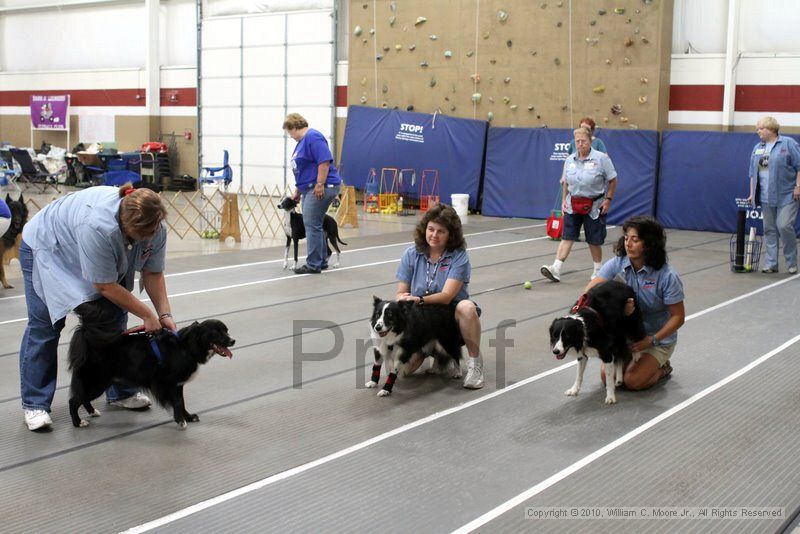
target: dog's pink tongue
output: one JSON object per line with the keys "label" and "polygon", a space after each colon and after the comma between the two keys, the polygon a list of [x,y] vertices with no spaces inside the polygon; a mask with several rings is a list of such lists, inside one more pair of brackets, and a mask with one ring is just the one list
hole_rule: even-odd
{"label": "dog's pink tongue", "polygon": [[560,360],[564,359],[566,352],[562,352],[564,353],[557,354],[556,357],[559,361]]}
{"label": "dog's pink tongue", "polygon": [[212,344],[212,350],[219,355],[232,359],[232,353],[227,347],[223,347],[215,344]]}

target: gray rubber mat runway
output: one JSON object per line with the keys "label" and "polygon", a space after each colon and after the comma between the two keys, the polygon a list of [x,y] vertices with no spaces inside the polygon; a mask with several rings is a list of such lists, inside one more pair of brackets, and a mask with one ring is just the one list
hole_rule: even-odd
{"label": "gray rubber mat runway", "polygon": [[[109,408],[86,429],[72,429],[66,411],[67,370],[60,370],[52,433],[30,434],[23,426],[18,395],[17,347],[24,325],[24,301],[12,298],[0,301],[0,424],[5,430],[0,438],[0,531],[117,532],[166,517],[156,529],[167,532],[215,532],[453,531],[489,513],[482,530],[656,530],[773,531],[783,523],[776,520],[634,521],[526,520],[526,507],[631,506],[769,506],[784,509],[784,518],[799,506],[791,431],[796,427],[797,344],[792,344],[764,363],[507,510],[501,506],[730,375],[800,333],[795,311],[800,303],[797,280],[783,275],[733,275],[728,268],[728,235],[670,231],[670,261],[683,276],[690,319],[681,330],[673,379],[644,393],[620,392],[617,406],[606,407],[593,364],[579,398],[564,397],[575,368],[548,356],[547,324],[570,305],[588,280],[590,264],[585,244],[575,244],[562,284],[545,283],[534,273],[553,256],[555,245],[545,238],[541,221],[472,218],[465,227],[473,268],[471,292],[484,310],[482,348],[487,366],[487,385],[482,391],[464,391],[459,382],[420,374],[400,379],[389,399],[364,388],[369,359],[363,349],[372,294],[391,297],[398,257],[410,240],[408,232],[350,239],[340,269],[317,276],[291,276],[281,269],[283,251],[274,249],[220,255],[171,261],[168,285],[176,318],[182,323],[212,315],[226,322],[237,341],[233,361],[213,360],[186,389],[187,404],[202,420],[182,433],[162,408],[136,413]],[[509,319],[517,324],[506,332],[514,344],[498,359],[498,326]],[[311,353],[330,351],[338,336],[342,349],[320,362]],[[535,280],[531,292],[521,288],[525,279]]]}

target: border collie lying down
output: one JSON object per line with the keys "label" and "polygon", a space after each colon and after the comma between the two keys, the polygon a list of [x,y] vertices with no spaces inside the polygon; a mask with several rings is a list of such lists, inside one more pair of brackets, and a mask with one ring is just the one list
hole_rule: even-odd
{"label": "border collie lying down", "polygon": [[577,396],[580,390],[588,356],[596,356],[605,363],[606,385],[606,404],[616,404],[615,388],[622,384],[624,369],[633,357],[628,347],[628,340],[635,341],[646,337],[641,312],[637,304],[632,315],[625,316],[624,311],[628,298],[636,299],[634,290],[620,281],[608,281],[591,288],[587,294],[581,298],[569,315],[555,319],[550,326],[550,343],[553,354],[560,360],[572,352],[578,359],[575,384],[564,393],[569,396]]}
{"label": "border collie lying down", "polygon": [[399,372],[415,353],[434,356],[435,362],[431,372],[441,374],[448,372],[452,378],[461,378],[460,361],[462,357],[462,347],[464,343],[457,325],[453,307],[449,305],[435,305],[428,304],[420,306],[410,301],[386,301],[374,296],[373,311],[370,323],[375,362],[372,369],[371,380],[365,384],[367,388],[376,388],[379,382],[382,364],[385,360],[388,375],[384,385],[377,395],[382,396],[390,395]]}
{"label": "border collie lying down", "polygon": [[[292,243],[294,244],[294,262],[291,269],[297,268],[298,258],[298,245],[299,241],[306,238],[306,232],[301,213],[296,212],[297,201],[290,197],[286,197],[276,206],[284,211],[283,229],[287,238],[285,249],[285,254],[283,266],[285,270],[288,266],[289,250]],[[335,268],[339,266],[340,256],[341,252],[338,246],[337,241],[343,245],[348,245],[339,238],[338,224],[332,216],[325,214],[323,220],[323,230],[331,246],[326,245],[328,259],[332,254],[331,245],[336,252],[336,257],[331,267]]]}
{"label": "border collie lying down", "polygon": [[75,427],[86,427],[89,423],[78,415],[79,406],[83,406],[93,418],[101,415],[90,402],[98,397],[116,380],[148,389],[163,407],[172,407],[174,420],[182,428],[186,428],[188,422],[197,422],[200,418],[186,410],[183,392],[183,385],[190,380],[201,365],[207,363],[214,354],[232,358],[230,349],[235,343],[223,322],[212,319],[194,323],[175,332],[165,331],[152,337],[142,334],[121,334],[113,332],[112,319],[120,311],[105,298],[79,305],[76,311],[82,322],[74,331],[69,348],[69,366],[72,371],[69,404],[70,416]]}

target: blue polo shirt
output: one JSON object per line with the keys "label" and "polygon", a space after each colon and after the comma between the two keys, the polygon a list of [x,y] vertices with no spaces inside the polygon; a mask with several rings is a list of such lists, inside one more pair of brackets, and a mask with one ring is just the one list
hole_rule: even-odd
{"label": "blue polo shirt", "polygon": [[571,196],[597,198],[589,215],[592,219],[598,219],[600,205],[607,190],[609,182],[618,176],[610,158],[604,153],[592,148],[585,159],[579,159],[577,152],[569,155],[565,161],[562,178],[568,184],[567,207],[566,212],[572,215]]}
{"label": "blue polo shirt", "polygon": [[452,302],[454,304],[469,298],[468,286],[471,273],[471,267],[466,250],[462,249],[451,251],[445,251],[439,261],[432,263],[426,254],[418,251],[417,247],[413,245],[406,249],[401,258],[396,275],[397,280],[409,284],[411,295],[418,296],[441,292],[447,279],[454,279],[463,282],[461,289]]}
{"label": "blue polo shirt", "polygon": [[333,162],[333,158],[326,139],[319,131],[309,128],[304,136],[297,144],[291,158],[291,167],[295,177],[295,186],[304,192],[312,188],[315,184],[319,165],[325,162],[330,162],[326,184],[331,185],[341,184],[341,179]]}
{"label": "blue polo shirt", "polygon": [[80,304],[101,297],[93,284],[118,282],[132,291],[135,271],[163,272],[165,266],[166,228],[164,224],[151,240],[127,244],[119,224],[119,189],[115,187],[97,186],[62,197],[49,204],[32,218],[23,229],[23,240],[32,250],[34,259],[32,279],[35,292],[47,306],[53,325]]}
{"label": "blue polo shirt", "polygon": [[[616,279],[624,282],[635,290],[637,301],[643,315],[644,326],[648,336],[657,333],[669,319],[669,311],[667,306],[678,303],[684,300],[683,284],[675,270],[668,263],[658,270],[646,265],[640,271],[635,271],[627,256],[623,257],[616,256],[604,264],[598,274],[602,278],[608,280]],[[667,345],[677,342],[677,331],[660,340],[660,344]]]}

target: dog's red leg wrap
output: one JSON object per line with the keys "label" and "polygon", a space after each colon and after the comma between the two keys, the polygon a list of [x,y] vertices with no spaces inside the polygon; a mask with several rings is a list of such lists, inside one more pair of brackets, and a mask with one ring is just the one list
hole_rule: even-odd
{"label": "dog's red leg wrap", "polygon": [[376,383],[379,382],[380,374],[382,365],[378,364],[374,364],[372,368],[372,370],[371,381]]}
{"label": "dog's red leg wrap", "polygon": [[397,373],[390,373],[387,378],[384,386],[385,387],[381,388],[391,393],[394,383],[397,377]]}

